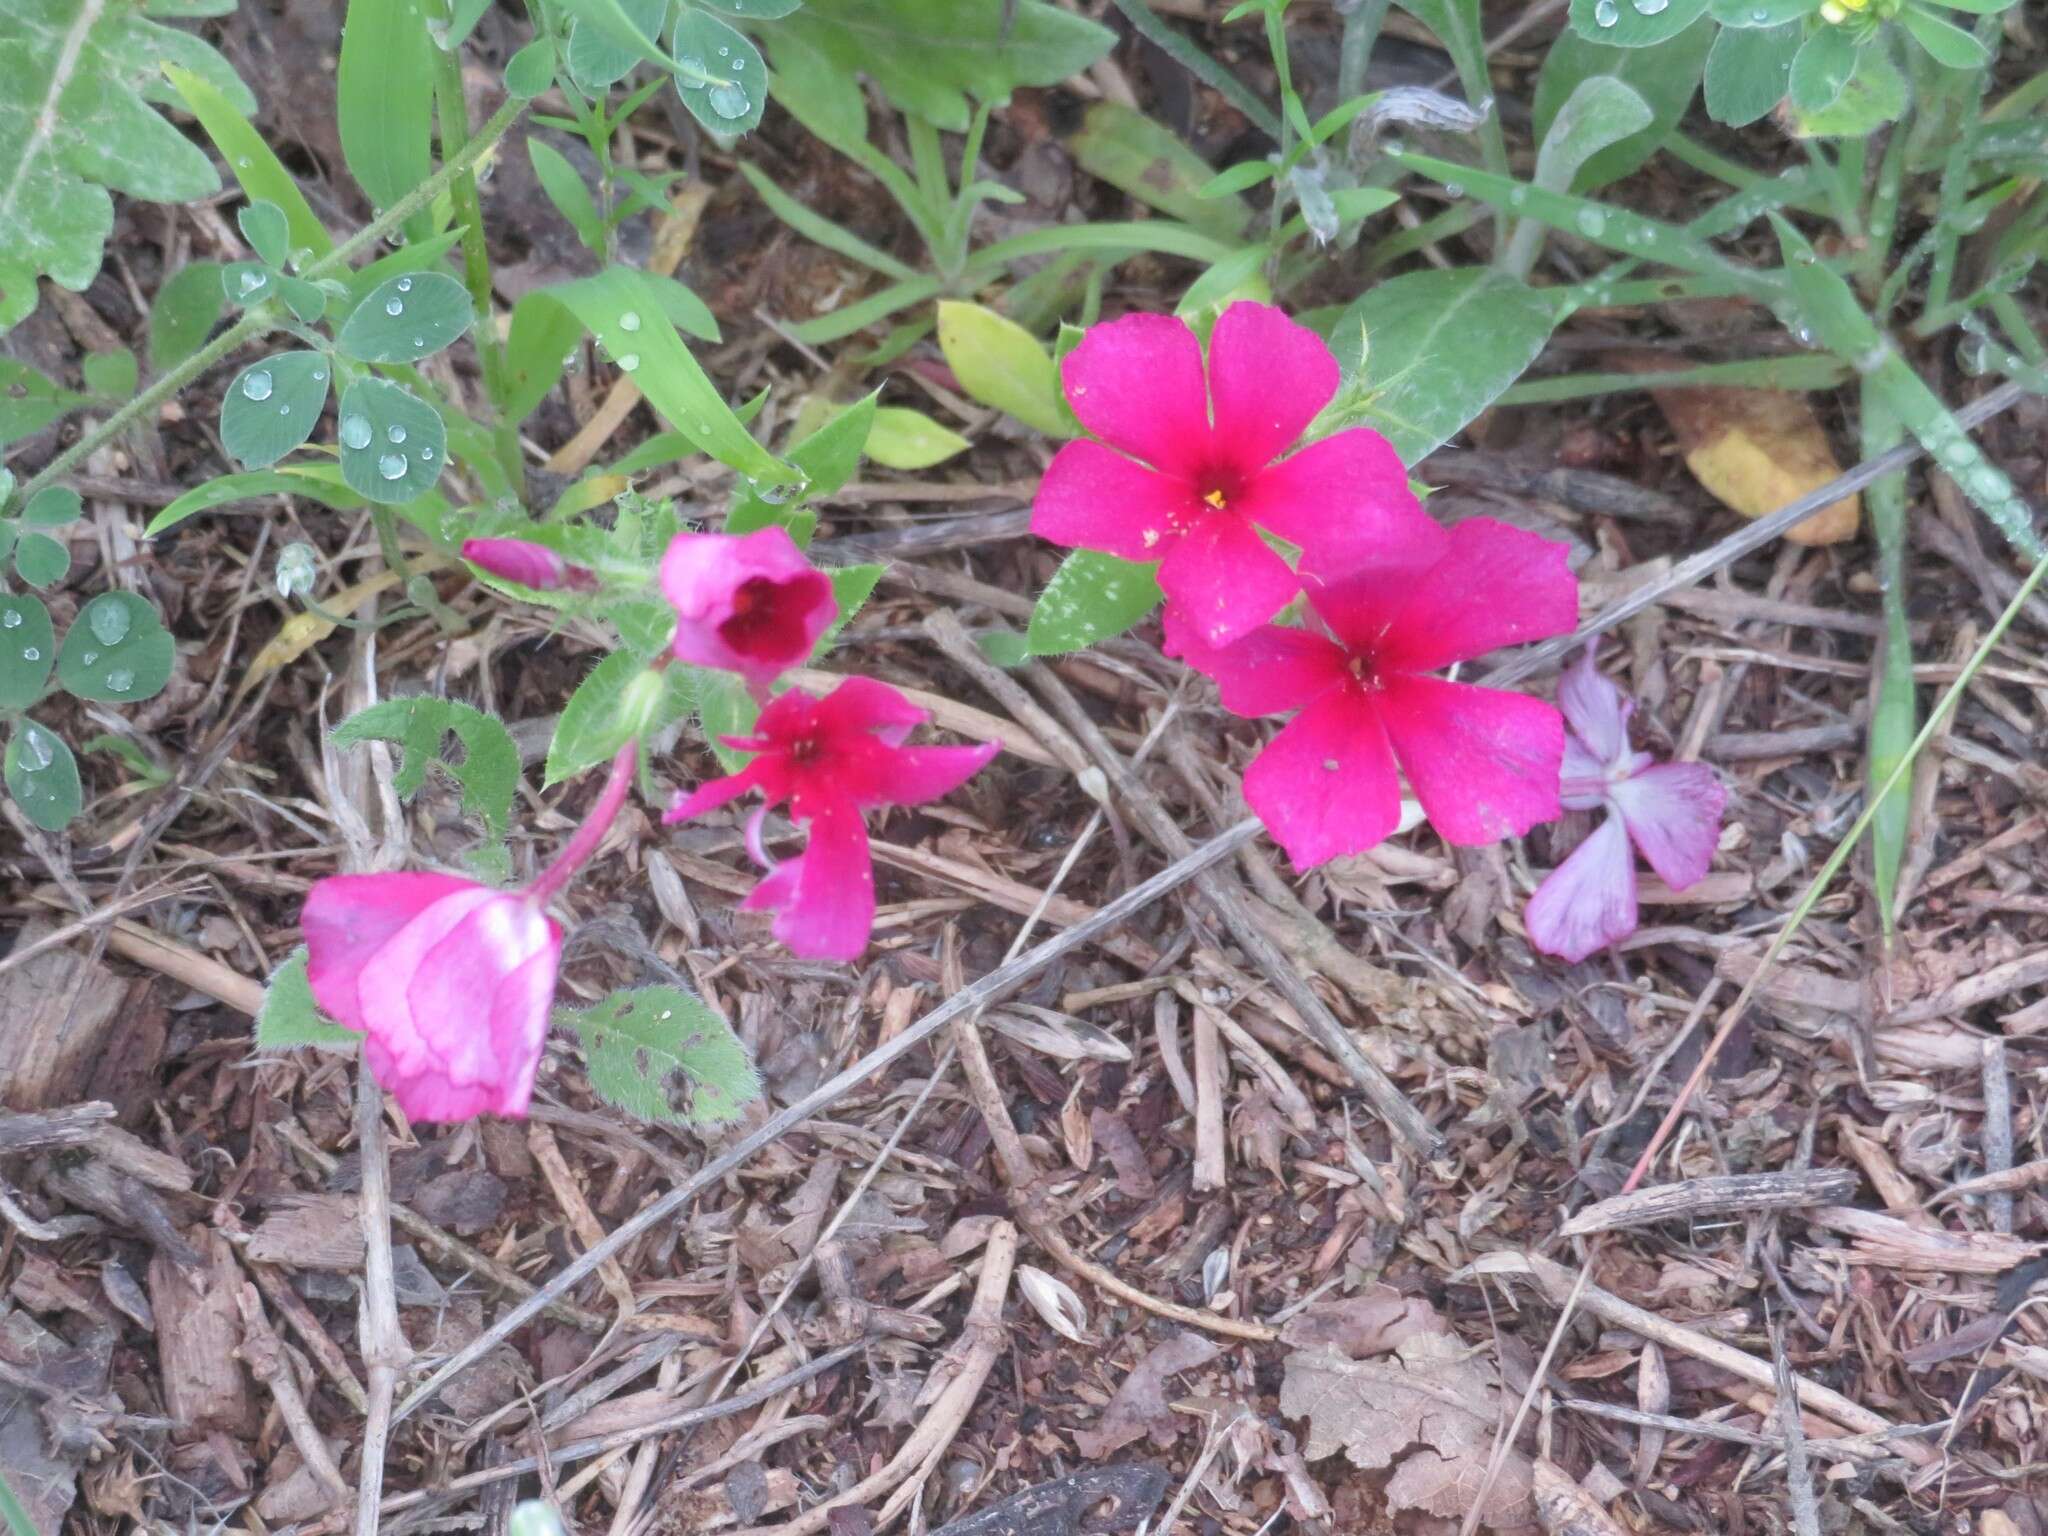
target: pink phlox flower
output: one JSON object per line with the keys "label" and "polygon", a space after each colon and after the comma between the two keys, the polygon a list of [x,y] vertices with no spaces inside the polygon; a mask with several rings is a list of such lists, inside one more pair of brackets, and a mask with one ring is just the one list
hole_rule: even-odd
{"label": "pink phlox flower", "polygon": [[535,542],[513,538],[473,538],[464,540],[461,551],[463,558],[492,575],[537,590],[567,589],[593,592],[599,585],[596,574],[587,568],[569,563],[560,553]]}
{"label": "pink phlox flower", "polygon": [[1577,620],[1577,596],[1564,545],[1490,519],[1471,518],[1446,531],[1418,508],[1387,524],[1371,556],[1336,571],[1304,558],[1304,590],[1315,621],[1311,627],[1264,626],[1225,648],[1207,645],[1174,604],[1165,612],[1166,648],[1218,682],[1225,707],[1245,717],[1298,711],[1250,764],[1243,781],[1247,800],[1300,870],[1369,848],[1397,829],[1403,773],[1438,834],[1453,844],[1483,844],[1558,816],[1563,723],[1552,705],[1523,695],[1448,681],[1428,674],[1504,646],[1567,632]]}
{"label": "pink phlox flower", "polygon": [[659,577],[662,591],[679,616],[672,653],[686,663],[740,674],[758,697],[782,672],[804,663],[837,614],[837,603],[828,577],[809,563],[786,530],[774,526],[743,535],[684,533],[677,535],[662,558]]}
{"label": "pink phlox flower", "polygon": [[[777,696],[761,712],[753,736],[724,738],[729,747],[758,754],[740,771],[679,796],[664,818],[670,824],[690,819],[758,788],[764,799],[747,824],[748,847],[768,873],[741,905],[744,910],[776,910],[774,933],[795,955],[850,962],[866,948],[875,911],[873,869],[862,812],[877,806],[919,804],[940,798],[964,782],[997,755],[996,743],[964,747],[907,747],[903,741],[927,716],[893,687],[868,679],[849,677],[821,699],[794,691]],[[766,810],[787,803],[792,819],[808,825],[808,843],[801,856],[775,864],[759,837]]]}
{"label": "pink phlox flower", "polygon": [[546,1034],[562,944],[562,931],[530,893],[497,890],[451,876],[425,872],[334,876],[315,882],[302,912],[311,990],[321,1008],[344,1026],[365,1035],[365,1059],[374,1076],[414,1121],[460,1121],[486,1112],[519,1117],[527,1110]]}
{"label": "pink phlox flower", "polygon": [[1036,495],[1031,527],[1050,542],[1158,564],[1160,586],[1205,645],[1227,645],[1274,617],[1300,590],[1299,577],[1259,533],[1268,530],[1334,570],[1368,554],[1386,527],[1419,510],[1398,455],[1382,436],[1361,427],[1335,433],[1282,458],[1337,391],[1340,367],[1321,338],[1271,306],[1242,302],[1229,306],[1214,323],[1206,359],[1193,330],[1172,315],[1136,314],[1093,328],[1061,364],[1065,393],[1079,419],[1096,440],[1068,442],[1053,458]]}
{"label": "pink phlox flower", "polygon": [[1627,726],[1635,705],[1596,669],[1591,643],[1560,679],[1558,697],[1568,728],[1562,765],[1561,801],[1565,809],[1608,811],[1598,827],[1541,884],[1526,907],[1525,924],[1532,943],[1539,949],[1575,962],[1633,933],[1638,921],[1637,877],[1631,842],[1671,890],[1684,890],[1706,876],[1717,844],[1726,791],[1714,770],[1700,763],[1656,763],[1650,754],[1630,749]]}

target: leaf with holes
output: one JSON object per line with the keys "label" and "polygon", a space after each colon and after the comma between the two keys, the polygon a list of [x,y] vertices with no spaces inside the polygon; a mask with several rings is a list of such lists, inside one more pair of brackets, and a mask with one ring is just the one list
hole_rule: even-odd
{"label": "leaf with holes", "polygon": [[382,379],[366,378],[351,384],[341,397],[337,428],[343,477],[348,486],[370,501],[386,505],[410,502],[434,487],[446,462],[446,430],[438,411],[403,388]]}
{"label": "leaf with holes", "polygon": [[306,442],[316,427],[328,394],[330,362],[321,352],[303,350],[274,354],[249,365],[234,378],[223,395],[220,422],[221,442],[231,456],[251,469],[267,468]]}
{"label": "leaf with holes", "polygon": [[311,992],[308,975],[308,950],[303,944],[292,951],[271,975],[256,1022],[255,1033],[257,1048],[267,1051],[306,1047],[335,1051],[354,1051],[362,1037],[322,1015]]}
{"label": "leaf with holes", "polygon": [[[87,403],[87,397],[63,387],[29,366],[9,358],[0,357],[0,448],[40,430],[78,406]],[[4,283],[4,274],[0,274],[0,283]]]}
{"label": "leaf with holes", "polygon": [[[333,731],[331,740],[339,747],[376,739],[400,745],[401,757],[393,788],[408,801],[424,785],[429,765],[439,762],[463,788],[462,810],[480,817],[492,839],[505,836],[511,800],[520,774],[519,750],[500,719],[457,701],[424,696],[384,700],[356,713]],[[443,751],[444,738],[452,733],[463,748],[460,760],[450,759]]]}
{"label": "leaf with holes", "polygon": [[46,831],[59,831],[82,809],[82,791],[76,760],[67,743],[33,720],[19,718],[14,724],[4,755],[4,780],[10,793],[32,823]]}
{"label": "leaf with holes", "polygon": [[678,16],[671,40],[678,69],[675,80],[678,95],[696,119],[714,134],[735,135],[751,131],[760,123],[768,94],[767,70],[759,52],[749,39],[718,17],[687,8]]}
{"label": "leaf with holes", "polygon": [[471,298],[461,282],[442,272],[423,272],[394,277],[372,290],[344,321],[336,337],[337,348],[346,356],[368,363],[400,363],[417,361],[443,349],[467,331],[475,318]]}
{"label": "leaf with holes", "polygon": [[588,1010],[557,1009],[556,1021],[573,1028],[583,1045],[591,1087],[607,1101],[639,1119],[706,1126],[732,1122],[761,1094],[760,1080],[747,1051],[725,1020],[701,999],[679,987],[653,986],[616,992]]}
{"label": "leaf with holes", "polygon": [[17,710],[29,707],[40,697],[55,660],[54,628],[47,609],[38,597],[24,596],[0,596],[0,710]]}
{"label": "leaf with holes", "polygon": [[103,702],[134,703],[156,696],[168,682],[175,660],[175,647],[152,604],[134,593],[110,592],[95,597],[81,609],[66,634],[59,653],[57,674],[60,685],[76,697]]}
{"label": "leaf with holes", "polygon": [[10,0],[0,38],[0,228],[9,232],[0,260],[0,331],[22,320],[36,306],[36,277],[44,273],[66,288],[81,292],[97,274],[113,219],[111,191],[162,203],[191,203],[220,191],[220,180],[208,155],[154,109],[177,101],[162,67],[178,64],[204,78],[242,111],[254,111],[255,101],[220,54],[193,34],[162,25],[143,14],[148,8],[99,0]]}
{"label": "leaf with holes", "polygon": [[1162,599],[1155,568],[1091,550],[1077,550],[1067,556],[1033,609],[1026,638],[1029,654],[1039,656],[1072,652],[1124,632],[1152,611]]}

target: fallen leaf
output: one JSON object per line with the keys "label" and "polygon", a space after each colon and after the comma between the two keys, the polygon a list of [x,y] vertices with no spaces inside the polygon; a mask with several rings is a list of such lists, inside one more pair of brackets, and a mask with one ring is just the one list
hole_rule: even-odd
{"label": "fallen leaf", "polygon": [[1449,1335],[1449,1326],[1424,1298],[1405,1296],[1386,1284],[1375,1284],[1346,1299],[1312,1305],[1289,1319],[1282,1329],[1282,1341],[1298,1350],[1327,1350],[1355,1360],[1392,1351],[1403,1339],[1420,1334]]}
{"label": "fallen leaf", "polygon": [[[1822,425],[1804,397],[1790,392],[1726,387],[1653,390],[1652,395],[1676,435],[1687,464],[1700,483],[1720,501],[1749,519],[1759,518],[1833,481],[1842,473]],[[1794,544],[1823,546],[1855,537],[1861,522],[1861,497],[1853,494],[1822,507],[1784,535]]]}
{"label": "fallen leaf", "polygon": [[1182,1332],[1156,1346],[1124,1379],[1094,1428],[1074,1431],[1075,1444],[1089,1460],[1101,1460],[1148,1434],[1158,1446],[1168,1445],[1183,1422],[1167,1405],[1164,1391],[1168,1378],[1208,1363],[1221,1352],[1220,1346],[1198,1333]]}

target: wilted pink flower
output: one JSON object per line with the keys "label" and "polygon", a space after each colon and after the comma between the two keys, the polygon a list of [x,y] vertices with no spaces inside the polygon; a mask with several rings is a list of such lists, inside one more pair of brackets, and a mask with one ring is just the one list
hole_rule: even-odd
{"label": "wilted pink flower", "polygon": [[672,652],[682,662],[739,673],[758,695],[781,673],[806,661],[837,613],[837,605],[829,579],[807,561],[786,530],[772,526],[744,535],[681,533],[671,543],[660,566],[660,587],[679,617]]}
{"label": "wilted pink flower", "polygon": [[1577,617],[1576,583],[1566,565],[1566,546],[1489,519],[1471,518],[1446,531],[1418,509],[1385,527],[1372,558],[1333,572],[1304,559],[1305,591],[1318,627],[1265,626],[1226,648],[1206,646],[1172,604],[1166,612],[1166,649],[1218,681],[1225,707],[1247,717],[1299,710],[1247,768],[1245,797],[1299,869],[1370,848],[1396,829],[1401,798],[1397,763],[1433,826],[1451,844],[1477,844],[1520,833],[1558,815],[1563,726],[1556,709],[1531,697],[1447,681],[1426,674],[1501,647],[1569,631]]}
{"label": "wilted pink flower", "polygon": [[1568,726],[1562,765],[1561,800],[1567,810],[1607,809],[1610,814],[1539,887],[1526,908],[1525,926],[1535,947],[1575,962],[1629,935],[1638,923],[1637,879],[1630,841],[1672,890],[1685,890],[1707,874],[1717,843],[1726,790],[1713,770],[1699,763],[1655,763],[1650,754],[1631,750],[1626,727],[1634,706],[1596,668],[1591,644],[1559,680],[1558,699]]}
{"label": "wilted pink flower", "polygon": [[596,849],[629,790],[636,749],[630,744],[619,753],[598,803],[552,865],[526,890],[497,890],[457,877],[428,873],[340,875],[315,882],[302,911],[311,991],[322,1009],[343,1025],[365,1035],[364,1057],[377,1082],[393,1093],[409,1119],[456,1122],[484,1113],[524,1116],[546,1036],[562,944],[562,929],[543,911],[546,903]]}
{"label": "wilted pink flower", "polygon": [[594,571],[571,564],[557,552],[532,541],[510,538],[474,538],[465,540],[461,550],[463,558],[496,577],[538,590],[595,590],[598,584]]}
{"label": "wilted pink flower", "polygon": [[1321,338],[1271,307],[1242,301],[1227,308],[1213,326],[1205,371],[1202,347],[1190,327],[1171,315],[1137,314],[1094,327],[1061,364],[1066,395],[1082,424],[1100,441],[1075,441],[1060,448],[1040,484],[1033,510],[1032,530],[1055,544],[1093,549],[1133,561],[1159,561],[1159,585],[1206,645],[1226,645],[1275,616],[1301,589],[1297,575],[1259,533],[1267,529],[1335,570],[1369,553],[1389,525],[1418,510],[1402,464],[1388,441],[1364,427],[1338,432],[1280,459],[1338,390],[1340,367]]}
{"label": "wilted pink flower", "polygon": [[[776,910],[775,935],[797,955],[847,962],[858,957],[869,940],[875,905],[872,865],[862,813],[871,806],[920,804],[946,795],[985,765],[999,749],[992,743],[968,747],[906,747],[901,744],[926,715],[895,689],[870,679],[849,678],[820,700],[798,692],[782,693],[761,711],[753,737],[726,737],[728,746],[757,754],[742,770],[679,796],[664,818],[669,824],[690,819],[757,788],[764,799],[747,824],[748,849],[768,873],[742,904],[743,910]],[[766,810],[788,802],[792,818],[809,826],[809,841],[801,856],[778,864],[767,855],[759,835]]]}

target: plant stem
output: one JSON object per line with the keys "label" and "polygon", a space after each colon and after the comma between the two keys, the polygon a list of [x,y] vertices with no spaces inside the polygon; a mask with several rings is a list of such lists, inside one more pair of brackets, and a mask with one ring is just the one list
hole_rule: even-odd
{"label": "plant stem", "polygon": [[1337,78],[1337,104],[1342,105],[1362,94],[1369,60],[1389,7],[1389,0],[1352,0],[1351,8],[1345,15]]}
{"label": "plant stem", "polygon": [[368,1411],[362,1433],[355,1536],[377,1536],[387,1447],[399,1374],[409,1354],[397,1311],[390,1223],[388,1153],[383,1124],[383,1092],[373,1079],[366,1060],[359,1060],[355,1119],[361,1170],[360,1219],[366,1247],[360,1339],[367,1373]]}
{"label": "plant stem", "polygon": [[588,816],[556,858],[527,889],[526,896],[536,904],[543,904],[563,889],[597,849],[630,792],[637,755],[637,742],[629,740],[616,754],[599,797]]}
{"label": "plant stem", "polygon": [[[239,346],[274,326],[266,307],[248,312],[229,329],[147,387],[97,427],[89,431],[22,486],[16,497],[22,505],[157,407]],[[509,97],[462,153],[301,274],[312,281],[342,272],[355,255],[370,247],[432,200],[484,157],[530,103]]]}

